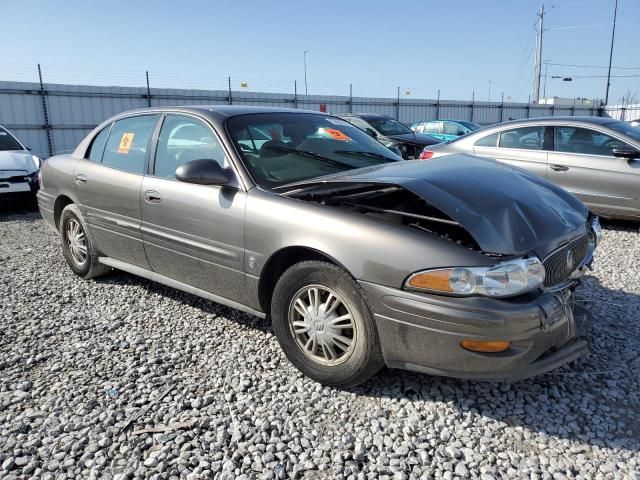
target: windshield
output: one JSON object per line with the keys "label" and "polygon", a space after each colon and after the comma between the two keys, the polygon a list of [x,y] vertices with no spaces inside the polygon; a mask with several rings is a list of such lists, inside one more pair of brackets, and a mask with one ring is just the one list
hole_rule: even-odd
{"label": "windshield", "polygon": [[391,135],[412,134],[413,132],[412,130],[396,120],[391,118],[383,117],[370,117],[364,119],[373,126],[375,130],[379,132],[383,135]]}
{"label": "windshield", "polygon": [[364,167],[402,160],[386,147],[346,121],[332,116],[309,113],[290,113],[284,112],[251,114],[234,116],[227,121],[227,129],[253,178],[261,187],[272,188],[290,183]]}
{"label": "windshield", "polygon": [[621,121],[617,121],[619,122],[614,122],[606,124],[607,127],[624,134],[636,140],[640,141],[640,127],[635,127],[628,123]]}
{"label": "windshield", "polygon": [[0,127],[0,151],[23,150],[23,148],[17,140],[6,130],[2,127]]}
{"label": "windshield", "polygon": [[464,121],[460,121],[458,122],[467,128],[472,131],[475,131],[481,128],[482,127],[478,124],[471,122]]}

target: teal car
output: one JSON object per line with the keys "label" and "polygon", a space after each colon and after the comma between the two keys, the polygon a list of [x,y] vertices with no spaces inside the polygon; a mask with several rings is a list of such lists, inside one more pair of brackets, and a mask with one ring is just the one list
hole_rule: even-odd
{"label": "teal car", "polygon": [[447,120],[432,120],[434,121],[421,122],[413,124],[410,128],[417,133],[425,133],[444,141],[454,140],[461,136],[481,128],[481,126],[475,123],[467,121]]}

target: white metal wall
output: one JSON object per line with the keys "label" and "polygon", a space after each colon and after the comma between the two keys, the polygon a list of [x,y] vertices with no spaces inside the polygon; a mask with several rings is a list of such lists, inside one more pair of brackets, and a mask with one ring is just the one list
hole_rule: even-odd
{"label": "white metal wall", "polygon": [[[198,90],[150,88],[149,93],[145,87],[108,87],[79,85],[45,84],[42,92],[38,83],[14,82],[0,82],[0,124],[11,130],[38,155],[46,158],[51,152],[55,154],[73,150],[83,137],[98,124],[109,117],[124,111],[149,106],[161,106],[207,104],[230,104],[299,108],[319,111],[323,103],[328,112],[334,114],[365,112],[386,114],[408,124],[440,118],[466,120],[485,125],[513,119],[552,115],[599,115],[598,109],[580,106],[570,107],[556,107],[552,105],[532,105],[524,103],[477,102],[444,100],[359,97],[320,95],[303,95],[232,91],[230,96],[228,90]],[[47,117],[45,120],[45,106],[42,102],[46,102]]]}

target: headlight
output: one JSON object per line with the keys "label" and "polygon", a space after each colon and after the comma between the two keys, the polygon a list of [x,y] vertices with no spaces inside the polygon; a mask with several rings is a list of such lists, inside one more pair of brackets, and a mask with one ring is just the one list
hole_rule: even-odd
{"label": "headlight", "polygon": [[544,266],[536,257],[524,259],[518,259],[502,262],[492,267],[458,267],[429,270],[415,273],[409,277],[405,284],[405,288],[415,290],[443,293],[460,296],[479,295],[494,297],[504,297],[518,295],[534,289],[543,282],[545,274]]}
{"label": "headlight", "polygon": [[36,169],[39,169],[41,166],[41,161],[39,157],[35,155],[31,155],[32,162],[34,163]]}

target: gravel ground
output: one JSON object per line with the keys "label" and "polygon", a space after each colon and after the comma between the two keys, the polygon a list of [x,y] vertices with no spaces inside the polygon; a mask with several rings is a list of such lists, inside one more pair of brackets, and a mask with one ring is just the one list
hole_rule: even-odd
{"label": "gravel ground", "polygon": [[606,228],[594,271],[579,289],[579,296],[593,312],[596,320],[591,336],[592,352],[589,358],[546,375],[512,385],[460,381],[398,371],[384,371],[365,385],[351,392],[322,387],[299,374],[282,355],[270,326],[256,318],[123,273],[114,273],[96,281],[80,281],[65,265],[57,239],[36,213],[3,213],[0,222],[0,478],[227,478],[348,478],[352,479],[465,478],[640,478],[640,268],[640,236],[636,227],[613,225]]}

